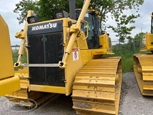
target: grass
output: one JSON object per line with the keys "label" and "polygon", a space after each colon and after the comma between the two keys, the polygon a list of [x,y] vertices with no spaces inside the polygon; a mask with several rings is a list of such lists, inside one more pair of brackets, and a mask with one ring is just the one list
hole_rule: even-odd
{"label": "grass", "polygon": [[123,73],[128,72],[133,72],[133,55],[139,53],[139,51],[134,51],[136,52],[130,51],[126,51],[128,52],[121,51],[123,52],[118,52],[114,55],[121,56],[122,58],[122,67]]}
{"label": "grass", "polygon": [[133,71],[133,53],[129,54],[127,54],[121,55],[122,59],[122,68],[123,72],[129,72]]}
{"label": "grass", "polygon": [[[15,50],[13,52],[13,62],[15,63],[17,61],[18,57],[18,52],[19,51]],[[22,60],[23,63],[26,63],[27,62],[26,55],[23,55]]]}
{"label": "grass", "polygon": [[17,61],[18,55],[18,51],[17,50],[13,50],[12,55],[13,53],[12,57],[13,55],[13,62],[15,63]]}

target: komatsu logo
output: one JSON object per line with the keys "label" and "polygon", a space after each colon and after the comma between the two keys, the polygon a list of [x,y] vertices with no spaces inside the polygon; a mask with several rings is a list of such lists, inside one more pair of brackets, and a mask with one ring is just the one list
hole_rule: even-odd
{"label": "komatsu logo", "polygon": [[42,30],[46,29],[55,28],[57,27],[57,23],[50,23],[46,24],[35,26],[32,27],[32,31]]}

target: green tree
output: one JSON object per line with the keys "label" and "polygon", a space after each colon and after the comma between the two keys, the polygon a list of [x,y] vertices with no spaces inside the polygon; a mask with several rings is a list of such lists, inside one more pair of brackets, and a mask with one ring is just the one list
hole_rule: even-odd
{"label": "green tree", "polygon": [[[116,21],[117,25],[118,26],[114,27],[110,25],[109,28],[113,28],[112,29],[116,34],[117,32],[116,36],[120,38],[121,41],[124,41],[125,38],[129,38],[130,36],[130,32],[136,27],[131,26],[127,26],[128,24],[133,23],[134,23],[134,19],[135,19],[139,16],[138,12],[139,8],[139,6],[143,4],[144,0],[91,0],[90,8],[91,7],[94,9],[98,10],[101,16],[101,21],[103,26],[108,20],[110,18],[114,19]],[[35,1],[31,0],[23,0],[16,4],[16,8],[14,10],[15,13],[19,13],[19,18],[18,16],[19,23],[23,23],[23,22],[25,19],[27,10],[34,10],[35,13],[39,16],[41,20],[47,20],[52,18],[55,12],[60,10],[63,9],[67,11],[68,13],[69,9],[68,0],[64,1],[65,0],[39,0]],[[82,8],[84,0],[76,0],[76,8]],[[131,14],[125,15],[124,12],[129,9],[131,10],[135,10],[136,13],[135,14]]]}
{"label": "green tree", "polygon": [[29,0],[24,0],[20,1],[17,5],[16,3],[16,8],[14,9],[14,13],[18,13],[19,15],[20,16],[16,18],[19,20],[19,24],[23,23],[23,22],[25,19],[27,15],[27,11],[29,10],[33,10],[36,14],[39,8],[38,4],[37,6],[38,2],[37,1]]}
{"label": "green tree", "polygon": [[[107,18],[111,18],[115,20],[117,24],[117,26],[113,26],[111,25],[107,27],[110,28],[115,32],[117,37],[119,37],[120,41],[123,42],[124,42],[124,39],[126,39],[130,38],[131,32],[136,27],[128,25],[135,22],[134,20],[138,17],[139,17],[138,10],[139,10],[139,6],[143,4],[144,0],[92,0],[91,5],[94,9],[99,10],[101,16],[101,20],[103,24],[104,25],[105,25],[104,23],[109,19]],[[124,12],[128,10],[135,10],[135,14],[131,13],[130,15],[129,11],[125,16]]]}
{"label": "green tree", "polygon": [[135,30],[135,26],[134,26],[127,25],[135,22],[134,19],[136,19],[139,15],[140,14],[136,15],[131,14],[133,15],[128,15],[120,14],[122,15],[116,14],[114,17],[116,18],[117,26],[116,27],[112,26],[107,27],[110,28],[116,33],[116,37],[118,37],[120,41],[120,42],[124,42],[125,39],[127,39],[131,40],[131,33],[134,28]]}
{"label": "green tree", "polygon": [[37,11],[38,16],[42,19],[40,20],[45,20],[52,19],[54,15],[55,12],[62,10],[68,11],[69,10],[69,6],[68,1],[58,0],[39,0],[38,3],[38,4],[40,7],[40,9],[38,13]]}

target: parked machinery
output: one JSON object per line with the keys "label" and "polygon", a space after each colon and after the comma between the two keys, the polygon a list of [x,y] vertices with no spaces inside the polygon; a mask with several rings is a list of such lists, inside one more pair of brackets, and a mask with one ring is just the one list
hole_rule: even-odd
{"label": "parked machinery", "polygon": [[[20,85],[19,85],[20,83],[19,78],[16,76],[14,76],[13,62],[12,58],[12,54],[10,42],[8,26],[7,25],[3,19],[1,15],[0,16],[0,30],[1,34],[0,39],[0,55],[1,53],[0,58],[0,96],[20,89]],[[13,84],[13,88],[12,86]]]}
{"label": "parked machinery", "polygon": [[153,14],[152,12],[151,21],[151,33],[146,33],[142,39],[141,51],[144,51],[148,53],[139,54],[135,54],[134,57],[134,71],[139,87],[142,94],[142,95],[147,96],[153,96],[153,53],[152,55],[153,51]]}
{"label": "parked machinery", "polygon": [[[118,114],[122,76],[121,57],[103,57],[104,54],[112,54],[111,45],[111,41],[107,34],[101,31],[100,27],[100,23],[99,14],[94,9],[87,10],[91,0],[86,0],[82,9],[83,10],[76,10],[76,16],[73,20],[69,18],[64,11],[55,13],[55,19],[44,21],[40,21],[37,17],[32,15],[32,11],[28,11],[27,21],[24,30],[16,34],[16,37],[21,39],[18,61],[13,65],[20,69],[16,72],[13,78],[20,78],[20,83],[21,89],[17,91],[13,92],[16,89],[12,89],[12,93],[6,95],[7,98],[14,103],[18,103],[22,102],[26,106],[33,106],[29,99],[36,100],[46,100],[51,97],[50,93],[57,94],[64,94],[67,96],[72,94],[73,107],[76,111],[77,114],[84,115],[88,114],[93,115],[113,114],[116,115]],[[23,64],[21,61],[22,55],[27,54],[27,64]],[[6,85],[2,78],[0,82],[1,86],[5,85],[9,89],[12,85],[11,83]],[[4,73],[8,72],[10,69],[3,68]],[[11,80],[11,78],[6,78],[5,80]],[[7,44],[8,46],[10,51],[10,44]],[[1,45],[0,49],[5,49]],[[5,92],[1,92],[1,95],[6,93]],[[1,38],[2,42],[6,40]],[[2,52],[6,51],[0,50],[0,54]],[[0,64],[0,67],[3,67],[3,64]],[[12,74],[5,76],[13,76]],[[3,63],[7,62],[6,59]],[[26,53],[23,53],[25,49]],[[9,58],[8,60],[13,60]],[[11,69],[14,68],[10,66]],[[46,99],[46,94],[48,95]],[[15,81],[18,82],[18,79]],[[39,102],[42,103],[43,101]]]}

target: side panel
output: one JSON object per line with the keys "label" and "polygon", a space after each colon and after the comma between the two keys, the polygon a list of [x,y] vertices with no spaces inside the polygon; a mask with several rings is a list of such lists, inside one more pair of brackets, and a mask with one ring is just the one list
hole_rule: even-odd
{"label": "side panel", "polygon": [[9,32],[8,27],[6,23],[0,15],[0,96],[5,94],[13,92],[20,89],[20,82],[18,77],[13,77],[14,75],[13,61],[12,56],[12,52],[10,43]]}
{"label": "side panel", "polygon": [[[82,62],[80,50],[78,50],[78,56],[79,56],[78,60],[73,60],[73,53],[71,52],[69,56],[68,56],[66,68],[66,95],[70,95],[72,92],[72,86],[77,72],[82,68],[83,64]],[[73,48],[74,48],[77,49],[75,48],[79,49],[76,45],[76,43]]]}
{"label": "side panel", "polygon": [[153,51],[153,34],[146,34],[146,42],[147,50]]}
{"label": "side panel", "polygon": [[12,77],[0,80],[0,96],[7,94],[9,94],[16,91],[20,89],[20,81],[18,76],[14,76]]}
{"label": "side panel", "polygon": [[13,62],[12,57],[12,52],[10,43],[9,32],[7,24],[5,23],[1,16],[0,17],[0,79],[3,79],[7,77],[13,76],[14,74]]}

